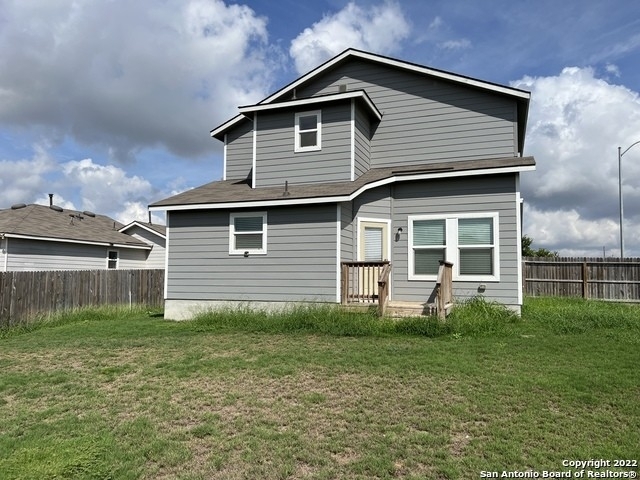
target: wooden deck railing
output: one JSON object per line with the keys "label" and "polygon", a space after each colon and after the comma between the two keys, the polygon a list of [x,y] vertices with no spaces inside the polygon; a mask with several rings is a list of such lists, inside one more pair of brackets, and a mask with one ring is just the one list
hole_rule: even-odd
{"label": "wooden deck railing", "polygon": [[444,261],[440,261],[440,263],[436,285],[436,305],[438,318],[445,319],[453,304],[452,271],[453,263]]}
{"label": "wooden deck railing", "polygon": [[382,307],[382,312],[386,306],[389,292],[388,286],[391,264],[387,261],[361,261],[357,262],[342,262],[342,273],[341,277],[342,295],[342,304],[377,304]]}

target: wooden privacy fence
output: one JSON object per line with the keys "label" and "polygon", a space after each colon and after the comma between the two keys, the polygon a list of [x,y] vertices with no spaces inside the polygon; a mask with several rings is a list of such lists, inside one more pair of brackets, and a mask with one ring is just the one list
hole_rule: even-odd
{"label": "wooden privacy fence", "polygon": [[536,296],[549,296],[578,297],[598,299],[626,301],[640,301],[640,258],[616,259],[606,258],[524,257],[523,262],[523,290],[525,295]]}
{"label": "wooden privacy fence", "polygon": [[157,307],[163,307],[164,269],[154,270],[112,270],[64,271],[4,272],[0,274],[0,327],[18,324],[36,316],[79,307],[122,304],[127,305],[141,304]]}

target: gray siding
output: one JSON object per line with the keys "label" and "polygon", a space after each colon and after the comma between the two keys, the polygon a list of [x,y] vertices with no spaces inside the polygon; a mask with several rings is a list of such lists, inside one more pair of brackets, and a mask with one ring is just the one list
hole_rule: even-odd
{"label": "gray siding", "polygon": [[353,207],[352,202],[345,202],[341,204],[341,261],[354,261],[356,258],[356,247],[355,224],[353,214]]}
{"label": "gray siding", "polygon": [[391,187],[387,185],[375,189],[366,191],[355,199],[354,200],[354,206],[355,216],[364,217],[384,219],[392,219],[391,203]]}
{"label": "gray siding", "polygon": [[46,241],[26,240],[14,238],[9,238],[8,243],[7,271],[34,271],[57,270],[78,270],[107,269],[107,248],[103,246],[98,246],[79,244]]}
{"label": "gray siding", "polygon": [[337,92],[339,84],[347,84],[349,90],[364,89],[384,116],[371,140],[371,167],[380,167],[431,163],[445,160],[449,161],[509,157],[517,155],[516,122],[516,102],[505,97],[476,89],[426,77],[418,74],[360,60],[354,60],[329,71],[306,86],[297,88],[298,97],[310,96]]}
{"label": "gray siding", "polygon": [[240,179],[244,179],[249,176],[253,162],[253,122],[247,119],[242,121],[237,127],[227,133],[226,162],[226,179],[231,180]]}
{"label": "gray siding", "polygon": [[149,267],[147,263],[147,258],[150,253],[148,250],[134,249],[112,249],[114,250],[118,250],[119,256],[118,269],[135,269],[158,268],[164,268],[164,263],[159,267]]}
{"label": "gray siding", "polygon": [[394,255],[393,270],[394,300],[424,302],[434,287],[434,282],[412,280],[408,280],[408,216],[423,214],[445,214],[483,212],[499,212],[500,282],[454,282],[454,296],[459,300],[477,296],[480,283],[486,285],[485,298],[510,305],[516,305],[518,301],[518,268],[517,247],[519,240],[517,233],[517,226],[515,184],[515,175],[477,177],[426,182],[410,182],[397,184],[394,189],[393,212],[393,228],[403,227],[403,231],[398,240],[393,242]]}
{"label": "gray siding", "polygon": [[354,160],[355,179],[368,171],[370,167],[370,146],[371,124],[369,117],[356,105],[355,112],[355,117]]}
{"label": "gray siding", "polygon": [[[165,248],[166,240],[155,234],[137,226],[134,226],[127,230],[127,232],[131,236],[152,246],[152,250],[149,252],[145,252],[146,258],[143,268],[152,269],[165,269],[165,256],[166,250]],[[130,267],[133,268],[142,268],[139,266],[137,267]]]}
{"label": "gray siding", "polygon": [[229,255],[229,212],[213,211],[170,212],[167,217],[170,231],[167,299],[178,300],[220,300],[277,302],[286,301],[312,301],[335,302],[337,285],[336,243],[337,239],[337,213],[335,204],[307,207],[275,208],[267,211],[267,255]]}
{"label": "gray siding", "polygon": [[321,109],[322,129],[321,150],[317,151],[295,153],[294,121],[295,111],[264,113],[258,113],[257,157],[256,164],[256,187],[284,185],[285,180],[292,184],[316,183],[346,181],[351,180],[351,153],[350,102],[328,105]]}

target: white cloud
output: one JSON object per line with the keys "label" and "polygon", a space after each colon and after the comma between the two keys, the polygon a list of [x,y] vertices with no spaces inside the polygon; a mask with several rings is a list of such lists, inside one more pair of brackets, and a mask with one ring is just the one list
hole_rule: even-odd
{"label": "white cloud", "polygon": [[[535,155],[537,163],[537,173],[523,174],[522,179],[523,195],[533,214],[525,217],[526,232],[534,239],[534,244],[554,250],[563,245],[566,250],[578,251],[604,245],[608,250],[618,247],[618,174],[617,145],[627,146],[636,141],[640,130],[640,99],[638,93],[619,85],[614,85],[596,77],[592,68],[564,68],[559,75],[550,77],[525,77],[512,85],[532,92],[525,155]],[[639,145],[636,151],[628,151],[623,160],[623,167],[626,239],[636,254],[640,255],[640,242],[630,232],[640,232],[640,152]]]}
{"label": "white cloud", "polygon": [[451,50],[449,51],[458,50],[463,50],[471,47],[471,43],[468,39],[464,39],[446,41],[439,44],[439,47],[445,50]]}
{"label": "white cloud", "polygon": [[44,193],[48,193],[49,185],[44,176],[56,169],[55,161],[51,157],[43,146],[39,145],[33,145],[34,153],[32,158],[14,161],[6,160],[0,160],[0,202],[0,208],[18,203],[34,203],[33,199]]}
{"label": "white cloud", "polygon": [[130,159],[141,148],[163,146],[176,155],[197,156],[211,151],[212,143],[206,132],[235,113],[237,105],[253,102],[264,96],[270,87],[272,67],[268,58],[266,20],[245,5],[226,5],[222,0],[170,0],[160,3],[151,0],[96,2],[87,1],[5,0],[2,4],[2,27],[0,31],[0,125],[39,128],[51,139],[61,140],[68,135],[81,144],[102,146],[120,160]]}
{"label": "white cloud", "polygon": [[380,5],[364,8],[351,1],[344,9],[332,15],[325,15],[323,19],[306,29],[291,42],[290,55],[294,59],[297,71],[302,74],[316,67],[325,61],[348,48],[356,48],[383,54],[389,54],[398,50],[402,41],[410,35],[411,28],[400,7],[397,3],[387,2]]}
{"label": "white cloud", "polygon": [[[79,190],[81,198],[81,209],[88,210],[113,216],[120,221],[127,223],[135,219],[142,220],[147,219],[146,206],[153,192],[153,188],[148,181],[137,176],[128,176],[124,170],[114,165],[103,166],[95,163],[90,159],[85,159],[78,161],[70,161],[60,165],[69,185],[73,185]],[[127,216],[136,215],[132,218]]]}

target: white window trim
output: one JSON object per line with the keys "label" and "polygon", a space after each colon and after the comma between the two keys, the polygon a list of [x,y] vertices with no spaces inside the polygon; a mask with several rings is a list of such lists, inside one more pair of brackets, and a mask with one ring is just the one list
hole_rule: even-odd
{"label": "white window trim", "polygon": [[[267,255],[267,212],[237,212],[235,213],[230,213],[229,222],[229,255],[243,255],[247,254],[252,255]],[[245,234],[252,233],[262,233],[262,248],[258,249],[235,249],[235,218],[250,217],[258,217],[262,216],[262,231],[250,232],[241,232]]]}
{"label": "white window trim", "polygon": [[[408,280],[422,280],[433,281],[437,280],[437,275],[419,275],[414,273],[415,265],[413,242],[413,222],[419,220],[445,220],[446,238],[449,242],[445,246],[445,260],[453,263],[453,281],[467,281],[500,282],[500,276],[499,222],[499,216],[498,212],[479,212],[477,213],[451,214],[445,215],[434,214],[432,215],[416,215],[408,216]],[[493,275],[460,275],[460,269],[459,251],[458,240],[458,220],[467,218],[492,218],[493,222]]]}
{"label": "white window trim", "polygon": [[[302,152],[317,151],[321,150],[322,129],[322,125],[321,110],[316,110],[312,111],[301,112],[295,113],[295,144],[294,153]],[[311,116],[315,115],[317,119],[317,125],[316,134],[317,144],[313,146],[309,146],[305,147],[300,146],[300,134],[299,121],[300,117]]]}
{"label": "white window trim", "polygon": [[107,264],[106,266],[107,270],[111,270],[112,268],[109,267],[109,264],[112,259],[110,259],[109,254],[112,252],[116,253],[115,263],[115,267],[113,269],[116,270],[119,268],[119,259],[120,261],[119,250],[109,249],[107,251]]}

